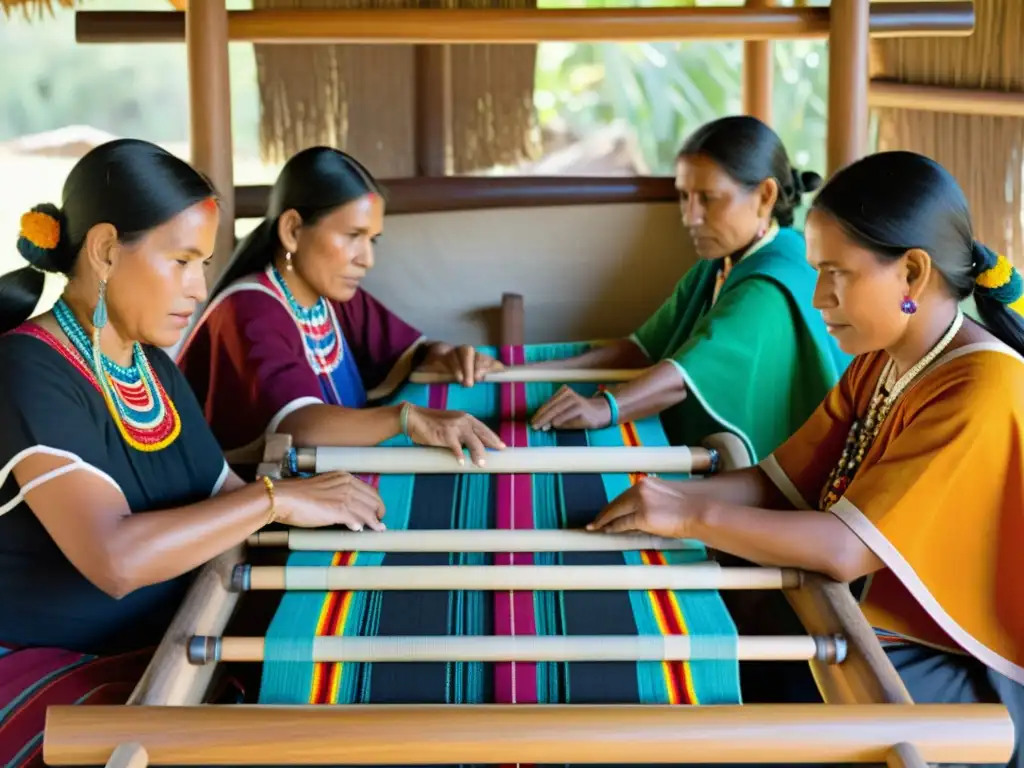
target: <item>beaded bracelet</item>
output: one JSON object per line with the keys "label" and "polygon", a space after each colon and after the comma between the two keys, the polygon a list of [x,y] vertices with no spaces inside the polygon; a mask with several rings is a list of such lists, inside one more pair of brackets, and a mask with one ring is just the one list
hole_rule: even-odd
{"label": "beaded bracelet", "polygon": [[273,481],[267,476],[262,476],[262,480],[265,486],[270,502],[270,508],[267,519],[263,525],[268,525],[273,523],[276,517],[276,510],[274,486]]}
{"label": "beaded bracelet", "polygon": [[608,390],[601,390],[600,394],[605,398],[609,406],[611,414],[611,418],[610,425],[617,425],[619,421],[620,415],[617,402],[613,394]]}

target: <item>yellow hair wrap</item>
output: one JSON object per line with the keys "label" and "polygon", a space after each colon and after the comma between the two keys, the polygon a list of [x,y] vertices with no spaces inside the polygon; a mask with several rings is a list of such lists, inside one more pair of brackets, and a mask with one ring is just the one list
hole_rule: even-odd
{"label": "yellow hair wrap", "polygon": [[33,211],[22,215],[20,222],[20,235],[37,247],[46,250],[56,249],[60,241],[60,223],[53,217],[43,212]]}
{"label": "yellow hair wrap", "polygon": [[1009,283],[1013,274],[1013,264],[1004,256],[998,253],[996,265],[981,273],[976,279],[976,283],[985,288],[992,290],[997,289]]}
{"label": "yellow hair wrap", "polygon": [[1024,318],[1024,293],[1020,298],[1008,305],[1008,308],[1012,310]]}

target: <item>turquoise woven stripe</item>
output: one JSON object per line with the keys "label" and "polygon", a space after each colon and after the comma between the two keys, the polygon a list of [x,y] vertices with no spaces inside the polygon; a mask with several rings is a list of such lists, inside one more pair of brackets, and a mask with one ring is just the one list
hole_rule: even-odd
{"label": "turquoise woven stripe", "polygon": [[[464,474],[457,476],[455,497],[450,519],[452,530],[478,530],[492,528],[491,485],[493,478],[489,475]],[[487,633],[485,621],[491,598],[490,592],[473,591],[449,591],[448,596],[448,634],[481,636]],[[445,700],[450,703],[485,703],[485,686],[488,679],[484,662],[448,662]],[[453,385],[448,386],[447,409],[464,411],[483,421],[496,422],[499,409],[499,386],[478,384],[469,388]],[[448,553],[449,565],[486,565],[492,561],[488,553]],[[494,356],[497,350],[489,349],[484,352]]]}
{"label": "turquoise woven stripe", "polygon": [[[327,596],[326,592],[291,591],[285,593],[267,631],[259,702],[265,704],[308,704],[314,669],[312,658],[313,645],[322,605]],[[288,557],[288,565],[329,566],[333,558],[333,552],[295,552]]]}

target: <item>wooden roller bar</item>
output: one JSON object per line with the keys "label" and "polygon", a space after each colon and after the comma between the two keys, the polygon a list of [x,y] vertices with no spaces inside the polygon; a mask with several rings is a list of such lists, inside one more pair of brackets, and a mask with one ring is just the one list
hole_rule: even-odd
{"label": "wooden roller bar", "polygon": [[[311,662],[542,662],[694,661],[698,660],[819,661],[825,663],[841,663],[845,656],[845,643],[842,637],[774,636],[723,637],[678,635],[604,636],[385,636],[367,637],[319,636],[311,639]],[[266,660],[266,643],[263,637],[194,637],[189,644],[189,662],[198,665],[223,662],[262,662]]]}
{"label": "wooden roller bar", "polygon": [[699,447],[659,447],[616,448],[594,447],[546,447],[508,448],[498,451],[488,451],[484,466],[476,466],[467,458],[461,466],[447,449],[431,447],[376,447],[370,448],[324,447],[297,450],[299,471],[312,464],[316,474],[339,470],[355,474],[451,474],[474,473],[509,474],[568,473],[684,473],[709,471],[714,465],[712,450]]}
{"label": "wooden roller bar", "polygon": [[50,766],[102,765],[121,742],[137,742],[147,750],[151,765],[437,765],[468,763],[664,764],[667,760],[684,759],[689,763],[884,763],[894,745],[912,742],[926,762],[935,763],[1006,764],[1014,747],[1013,725],[1004,707],[993,704],[941,705],[726,705],[709,707],[642,705],[518,705],[409,705],[157,707],[55,706],[47,709],[42,758]]}
{"label": "wooden roller bar", "polygon": [[[648,368],[628,369],[562,369],[527,366],[511,366],[504,370],[490,372],[483,377],[483,382],[490,383],[548,382],[555,383],[572,383],[589,382],[608,383],[632,381],[647,372]],[[451,373],[418,371],[411,374],[410,381],[414,383],[427,384],[452,383],[456,380]]]}
{"label": "wooden roller bar", "polygon": [[[320,43],[401,44],[513,44],[565,41],[646,42],[689,40],[766,40],[826,38],[829,33],[830,11],[828,7],[759,8],[725,7],[518,9],[401,9],[377,8],[370,10],[240,10],[228,12],[229,41],[265,44]],[[874,37],[963,36],[974,32],[975,18],[973,2],[889,2],[872,4],[869,33]],[[183,42],[186,16],[183,12],[81,11],[76,13],[76,41],[80,43],[128,43]]]}
{"label": "wooden roller bar", "polygon": [[1024,117],[1024,93],[903,83],[881,79],[872,79],[867,101],[872,108],[906,109],[955,114],[1006,117]]}
{"label": "wooden roller bar", "polygon": [[429,552],[458,553],[475,552],[485,553],[492,552],[564,552],[705,550],[704,544],[693,540],[664,538],[645,534],[614,534],[576,530],[396,530],[358,532],[337,530],[324,531],[293,528],[283,531],[258,532],[246,541],[250,547],[285,547],[293,551]]}
{"label": "wooden roller bar", "polygon": [[237,566],[232,577],[232,588],[241,591],[276,590],[299,591],[365,591],[369,590],[430,591],[600,591],[635,590],[758,590],[795,588],[800,582],[800,572],[794,569],[735,567],[723,568],[715,562],[683,565],[493,565],[485,566],[465,565],[352,567],[348,566]]}

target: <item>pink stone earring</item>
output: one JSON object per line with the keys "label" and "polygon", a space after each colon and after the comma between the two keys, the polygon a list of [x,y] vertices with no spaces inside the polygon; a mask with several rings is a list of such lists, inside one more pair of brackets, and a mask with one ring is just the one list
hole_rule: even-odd
{"label": "pink stone earring", "polygon": [[913,315],[918,309],[917,303],[906,294],[901,304],[901,310],[904,314]]}

